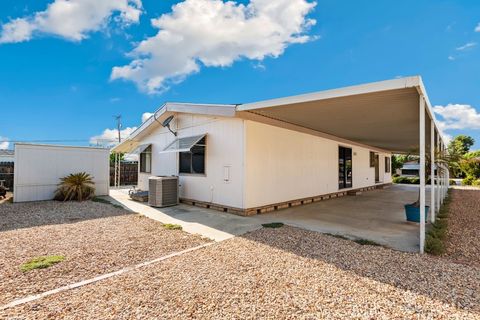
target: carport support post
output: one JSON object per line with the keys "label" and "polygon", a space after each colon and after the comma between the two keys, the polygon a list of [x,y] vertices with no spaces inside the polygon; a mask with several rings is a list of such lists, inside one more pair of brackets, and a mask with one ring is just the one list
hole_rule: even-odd
{"label": "carport support post", "polygon": [[431,222],[434,223],[435,221],[435,209],[436,211],[435,204],[435,127],[433,119],[431,120],[430,141],[430,169],[431,175],[430,173],[431,185],[430,183],[431,189],[430,199],[431,207]]}
{"label": "carport support post", "polygon": [[[436,200],[436,208],[439,213],[440,207],[440,198],[441,192],[440,177],[441,167],[440,169],[441,164],[439,163],[438,167],[437,165],[436,186],[437,184],[436,191],[437,195]],[[437,149],[440,155],[440,134],[437,130]]]}
{"label": "carport support post", "polygon": [[[443,204],[445,196],[445,167],[442,163],[442,187],[441,200],[441,204]],[[445,154],[445,148],[443,142],[442,143],[442,156],[446,155]]]}
{"label": "carport support post", "polygon": [[420,176],[420,244],[420,253],[424,254],[425,232],[425,101],[423,95],[420,95],[419,112],[419,130],[420,162],[419,174]]}

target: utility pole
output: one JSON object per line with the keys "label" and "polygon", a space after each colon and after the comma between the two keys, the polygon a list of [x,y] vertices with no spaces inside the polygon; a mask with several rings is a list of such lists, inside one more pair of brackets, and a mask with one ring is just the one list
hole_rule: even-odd
{"label": "utility pole", "polygon": [[[120,186],[120,182],[121,170],[120,172],[121,157],[119,153],[115,153],[114,159],[115,163],[114,174],[114,184],[115,188]],[[122,125],[121,124],[121,120],[122,116],[121,115],[118,115],[114,116],[117,123],[118,139],[118,143],[121,143],[121,129]]]}
{"label": "utility pole", "polygon": [[118,139],[119,144],[121,141],[121,129],[122,125],[121,124],[121,120],[122,116],[121,115],[117,115],[116,117],[115,115],[115,118],[117,122]]}

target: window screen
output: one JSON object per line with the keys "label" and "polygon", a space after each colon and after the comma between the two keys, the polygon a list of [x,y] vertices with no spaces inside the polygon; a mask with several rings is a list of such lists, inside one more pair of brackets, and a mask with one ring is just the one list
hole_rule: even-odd
{"label": "window screen", "polygon": [[179,153],[179,173],[196,174],[205,174],[205,160],[206,142],[206,138],[204,137],[199,141],[188,151]]}
{"label": "window screen", "polygon": [[151,173],[151,157],[152,153],[151,151],[152,149],[150,145],[149,147],[143,150],[140,154],[140,172],[145,173]]}

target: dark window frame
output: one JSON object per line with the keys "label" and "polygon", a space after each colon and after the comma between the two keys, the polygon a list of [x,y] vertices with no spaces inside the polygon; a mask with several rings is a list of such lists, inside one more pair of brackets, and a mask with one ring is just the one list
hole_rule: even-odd
{"label": "dark window frame", "polygon": [[353,152],[352,148],[340,146],[338,148],[338,188],[340,189],[353,188]]}
{"label": "dark window frame", "polygon": [[385,173],[390,173],[391,171],[391,164],[390,157],[386,156],[385,159]]}
{"label": "dark window frame", "polygon": [[405,175],[405,176],[409,175],[414,176],[419,176],[419,169],[401,169],[401,175]]}
{"label": "dark window frame", "polygon": [[178,161],[178,169],[179,175],[206,175],[206,137],[204,137],[196,143],[189,151],[185,152],[179,152]]}
{"label": "dark window frame", "polygon": [[371,151],[370,152],[370,168],[374,168],[376,163],[375,154],[375,152]]}
{"label": "dark window frame", "polygon": [[140,173],[151,173],[152,163],[152,147],[150,144],[150,146],[140,153],[139,162],[139,169]]}

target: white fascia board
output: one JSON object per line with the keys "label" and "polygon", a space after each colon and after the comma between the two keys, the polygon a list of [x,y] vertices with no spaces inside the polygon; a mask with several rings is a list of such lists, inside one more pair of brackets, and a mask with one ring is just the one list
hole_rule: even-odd
{"label": "white fascia board", "polygon": [[442,142],[445,146],[447,145],[443,132],[440,128],[438,124],[438,121],[433,110],[433,106],[431,104],[425,87],[422,78],[418,75],[419,83],[416,90],[418,90],[420,95],[423,95],[424,98],[426,103],[427,108],[426,109],[430,118],[434,123],[434,125],[441,138]]}
{"label": "white fascia board", "polygon": [[271,107],[275,107],[300,103],[344,97],[363,94],[385,91],[398,89],[418,87],[421,80],[419,76],[408,77],[396,79],[370,83],[316,92],[312,93],[293,96],[250,103],[240,105],[237,107],[237,111],[245,111]]}
{"label": "white fascia board", "polygon": [[56,148],[73,149],[94,150],[103,150],[108,151],[109,149],[105,147],[97,146],[77,146],[63,145],[47,144],[27,143],[21,142],[17,142],[14,144],[14,148],[22,146],[27,147],[40,148],[38,147],[45,148]]}
{"label": "white fascia board", "polygon": [[214,104],[202,104],[180,103],[167,103],[166,106],[167,111],[185,113],[216,116],[231,117],[235,116],[236,109],[236,105]]}
{"label": "white fascia board", "polygon": [[155,111],[153,115],[144,122],[121,143],[111,149],[114,153],[117,149],[122,149],[122,145],[133,140],[141,133],[153,124],[160,121],[161,116],[168,112],[188,113],[211,116],[235,117],[236,111],[236,105],[230,104],[206,104],[184,103],[167,102]]}

